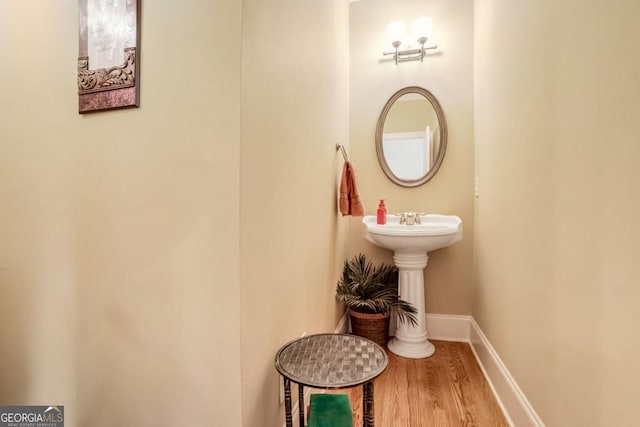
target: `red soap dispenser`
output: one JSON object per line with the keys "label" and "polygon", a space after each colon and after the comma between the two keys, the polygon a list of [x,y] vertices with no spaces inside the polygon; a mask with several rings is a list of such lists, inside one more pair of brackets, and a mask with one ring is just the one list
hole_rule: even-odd
{"label": "red soap dispenser", "polygon": [[379,205],[377,211],[377,224],[386,224],[386,208],[384,203],[384,199],[380,199]]}

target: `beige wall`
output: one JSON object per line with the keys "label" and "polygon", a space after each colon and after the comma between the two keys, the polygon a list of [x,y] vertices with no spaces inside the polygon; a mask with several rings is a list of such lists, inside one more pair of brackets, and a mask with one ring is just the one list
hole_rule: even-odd
{"label": "beige wall", "polygon": [[0,49],[10,61],[0,61],[0,193],[2,204],[0,219],[0,362],[4,366],[0,392],[0,404],[64,403],[69,426],[279,425],[283,421],[273,357],[278,347],[299,334],[332,331],[343,314],[334,299],[334,286],[347,250],[348,222],[337,214],[337,189],[342,163],[334,144],[348,141],[348,1],[342,0],[308,3],[246,0],[242,6],[238,1],[144,4],[142,28],[142,108],[78,116],[74,66],[77,55],[77,3],[23,5],[18,2],[0,3]]}
{"label": "beige wall", "polygon": [[[385,198],[388,212],[413,211],[459,215],[464,223],[464,240],[450,247],[431,253],[425,275],[427,311],[432,313],[471,314],[471,290],[473,226],[473,3],[469,0],[404,0],[391,2],[383,0],[368,0],[350,4],[350,60],[350,154],[356,170],[361,194],[368,214],[375,214],[379,198]],[[386,178],[377,161],[374,137],[378,117],[388,99],[398,90],[407,86],[421,86],[432,92],[442,105],[449,128],[448,148],[441,168],[433,179],[421,187],[410,189],[399,187]],[[434,40],[440,47],[439,53],[428,57],[424,63],[410,62],[395,65],[391,62],[381,62],[383,50],[389,50],[386,44],[386,26],[390,21],[402,19],[410,23],[418,16],[432,16],[434,24]],[[377,261],[392,262],[392,253],[364,241],[360,217],[351,220],[350,254],[364,253]]]}
{"label": "beige wall", "polygon": [[278,396],[278,377],[273,364],[274,354],[281,345],[305,332],[312,333],[333,331],[343,314],[334,299],[335,285],[345,256],[348,221],[339,217],[337,206],[337,188],[342,166],[342,159],[335,149],[336,142],[346,143],[348,135],[348,2],[344,0],[306,2],[275,0],[244,0],[242,88],[241,213],[242,362],[243,421],[245,426],[280,426],[283,422]]}
{"label": "beige wall", "polygon": [[1,368],[0,404],[65,404],[68,426],[112,426],[241,425],[240,421],[239,186],[240,3],[235,1],[144,2],[142,26],[142,108],[78,116],[75,71],[77,55],[77,1],[39,2],[0,1],[0,118],[0,360]]}
{"label": "beige wall", "polygon": [[640,394],[640,369],[636,359],[640,348],[639,276],[640,202],[636,162],[640,159],[638,99],[640,95],[639,3],[635,1],[601,2],[568,1],[516,2],[509,0],[483,0],[476,2],[476,106],[476,172],[480,179],[480,195],[476,204],[475,275],[474,316],[547,426],[639,426],[637,398]]}

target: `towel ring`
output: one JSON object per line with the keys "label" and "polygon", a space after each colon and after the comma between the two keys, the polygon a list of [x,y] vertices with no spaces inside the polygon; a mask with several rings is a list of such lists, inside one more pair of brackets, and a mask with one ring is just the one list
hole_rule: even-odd
{"label": "towel ring", "polygon": [[345,162],[349,162],[348,156],[344,147],[344,146],[338,143],[336,145],[336,151],[340,150],[344,159]]}

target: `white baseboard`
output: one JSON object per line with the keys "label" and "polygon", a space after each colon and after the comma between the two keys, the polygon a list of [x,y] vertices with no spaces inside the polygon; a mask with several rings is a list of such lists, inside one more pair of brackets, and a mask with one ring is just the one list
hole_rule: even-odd
{"label": "white baseboard", "polygon": [[347,309],[334,331],[334,333],[347,333],[349,330],[349,313]]}
{"label": "white baseboard", "polygon": [[491,388],[511,427],[544,427],[544,423],[539,417],[514,379],[473,318],[470,320],[470,345],[483,372],[489,383]]}
{"label": "white baseboard", "polygon": [[469,342],[470,338],[470,325],[472,320],[472,316],[433,314],[426,314],[425,318],[427,331],[429,339],[460,342]]}
{"label": "white baseboard", "polygon": [[426,318],[427,332],[429,339],[449,341],[466,342],[470,343],[473,352],[493,392],[496,399],[511,427],[544,427],[544,424],[537,414],[484,334],[472,316],[432,314],[427,313]]}

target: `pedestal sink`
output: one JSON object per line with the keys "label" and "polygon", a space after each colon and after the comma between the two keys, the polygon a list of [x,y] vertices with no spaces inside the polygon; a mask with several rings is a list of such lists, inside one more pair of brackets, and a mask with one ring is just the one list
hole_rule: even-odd
{"label": "pedestal sink", "polygon": [[417,325],[397,322],[396,336],[388,343],[389,350],[398,355],[409,358],[425,358],[431,356],[435,350],[433,344],[428,341],[426,329],[425,314],[424,281],[423,270],[427,265],[429,252],[448,246],[462,239],[463,234],[462,221],[458,216],[430,214],[420,216],[420,222],[412,225],[400,224],[400,216],[388,215],[386,224],[378,225],[376,216],[365,216],[362,221],[365,226],[365,238],[373,244],[394,251],[394,261],[399,270],[399,297],[414,305],[417,310]]}

